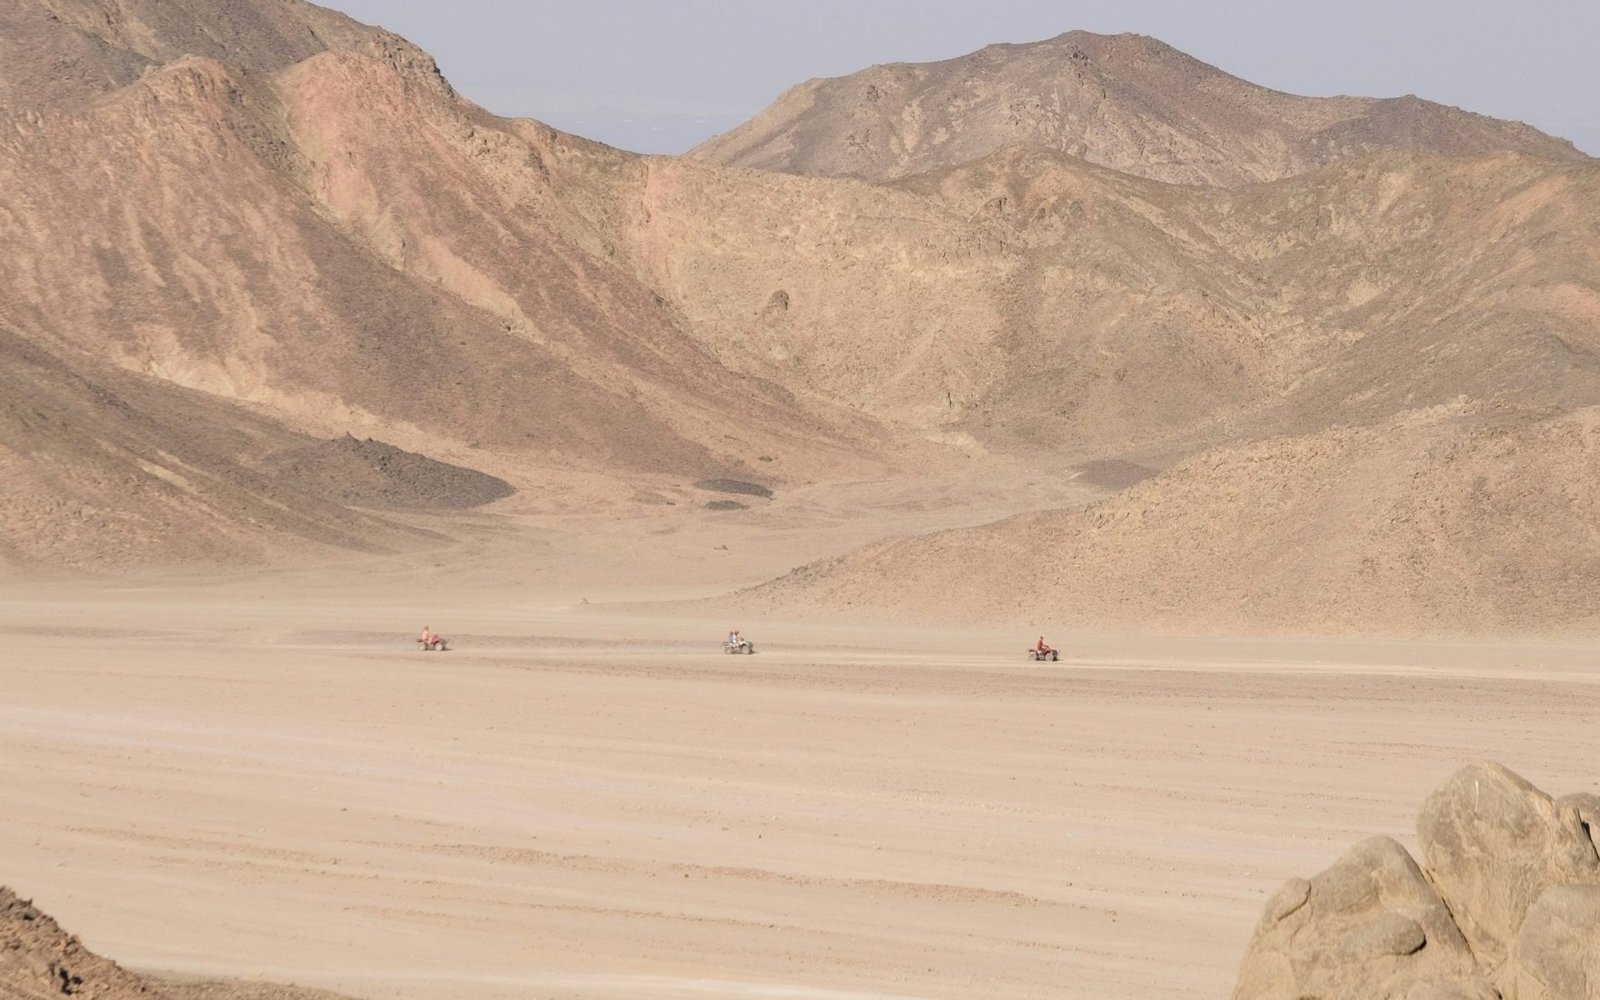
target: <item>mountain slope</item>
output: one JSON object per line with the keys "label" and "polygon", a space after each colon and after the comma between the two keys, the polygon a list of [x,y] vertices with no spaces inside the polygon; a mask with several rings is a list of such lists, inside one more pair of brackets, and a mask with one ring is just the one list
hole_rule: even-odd
{"label": "mountain slope", "polygon": [[[547,498],[579,479],[636,487],[735,477],[770,485],[939,471],[959,453],[1063,470],[1097,458],[1159,468],[1209,449],[1253,448],[1252,441],[1393,430],[1408,441],[1418,412],[1449,406],[1519,426],[1600,404],[1600,165],[1556,150],[1462,156],[1382,151],[1236,190],[1163,183],[1025,140],[889,183],[806,176],[620,153],[529,122],[501,120],[459,99],[425,55],[391,36],[291,0],[228,4],[0,0],[0,15],[25,28],[39,57],[0,67],[10,95],[35,94],[35,104],[0,109],[0,325],[19,370],[54,374],[9,380],[16,407],[0,428],[13,512],[0,530],[10,561],[84,565],[258,556],[304,543],[388,547],[426,539],[394,507],[452,508],[518,490]],[[1272,133],[1280,117],[1309,136],[1385,134],[1371,102],[1305,103],[1214,76],[1145,39],[1080,40],[989,51],[980,62],[993,80],[1032,73],[1077,43],[1085,81],[1138,69],[1142,121],[1188,129],[1199,110],[1152,97],[1189,88]],[[1472,130],[1423,107],[1419,127],[1441,149]],[[73,433],[38,437],[27,424],[30,405],[61,414]],[[119,514],[117,482],[139,483],[131,528],[99,530]],[[47,61],[76,96],[38,97]],[[386,476],[413,467],[421,480],[397,488]],[[1359,450],[1333,449],[1329,463],[1357,461]],[[1206,493],[1187,498],[1203,520]]]}
{"label": "mountain slope", "polygon": [[[341,504],[345,498],[302,468],[276,468],[288,456],[328,450],[322,443],[212,397],[84,359],[66,362],[0,327],[0,551],[0,567],[36,565],[101,570],[156,563],[281,559],[336,549],[391,550],[442,540],[437,533],[398,522],[376,509],[353,511]],[[366,472],[362,462],[343,455],[316,471],[354,486]],[[409,480],[436,478],[445,467],[417,457],[421,467],[406,471]],[[362,508],[405,507],[380,496],[362,496]]]}
{"label": "mountain slope", "polygon": [[1391,99],[1297,97],[1249,84],[1148,37],[1071,32],[1040,43],[993,45],[963,57],[935,63],[879,65],[842,78],[809,81],[787,92],[756,118],[695,148],[689,155],[709,162],[803,174],[889,180],[959,165],[1017,143],[1049,148],[1123,171],[1163,181],[1233,187],[1300,174],[1335,161],[1379,151],[1404,150],[1457,156],[1509,149],[1564,161],[1584,158],[1570,144],[1518,123],[1504,122],[1410,97]]}
{"label": "mountain slope", "polygon": [[[271,424],[297,448],[350,433],[529,484],[566,469],[617,477],[751,475],[787,482],[879,465],[873,455],[885,439],[872,422],[821,401],[802,404],[781,387],[724,369],[636,277],[606,262],[580,190],[558,199],[540,157],[587,145],[529,123],[503,122],[458,99],[426,56],[393,37],[305,4],[25,3],[7,0],[3,15],[28,26],[40,53],[80,52],[65,70],[82,86],[72,101],[36,90],[38,59],[0,67],[11,96],[38,101],[0,111],[0,329],[43,361],[74,373],[84,394],[122,398],[129,374],[209,396],[208,423]],[[120,435],[115,412],[78,407],[84,447],[51,438],[60,454],[0,441],[36,501],[74,503],[82,486],[33,472],[53,461],[96,466],[92,440]],[[224,454],[226,470],[194,482],[201,506],[239,523],[192,536],[243,538],[262,523],[228,498],[232,488],[254,489]],[[205,448],[188,419],[192,396],[142,389],[145,417],[172,438],[160,447],[174,456]],[[90,531],[55,534],[88,545],[80,556],[36,544],[15,519],[0,533],[16,558],[88,565],[106,555]],[[193,510],[132,549],[158,561],[214,551],[185,543],[181,523]],[[262,551],[277,537],[265,528],[259,544],[222,546],[214,552]],[[630,158],[597,151],[597,178]],[[295,507],[295,515],[322,524],[329,510]],[[19,406],[37,387],[18,381]]]}
{"label": "mountain slope", "polygon": [[[687,162],[653,164],[646,192],[648,210],[626,238],[645,275],[729,365],[833,398],[928,433],[963,435],[997,450],[1039,453],[1110,447],[1166,434],[1258,398],[1269,361],[1239,311],[1214,308],[1201,292],[1216,293],[1216,304],[1245,302],[1250,282],[1198,224],[1184,192],[1047,154],[1013,149],[975,166],[984,179],[897,186],[713,169]],[[996,212],[1003,195],[969,202],[955,188],[988,184],[1025,186],[1024,175],[1038,180],[1031,193]],[[1072,231],[1061,237],[1057,210],[1073,215]]]}
{"label": "mountain slope", "polygon": [[75,104],[134,82],[147,70],[190,55],[221,60],[247,76],[265,76],[318,53],[331,50],[404,51],[410,59],[431,65],[431,60],[397,36],[360,24],[341,14],[294,0],[0,0],[0,106],[31,107]]}
{"label": "mountain slope", "polygon": [[[979,161],[881,187],[883,213],[829,218],[843,234],[921,219],[917,247],[939,247],[970,274],[1009,272],[1009,281],[932,280],[914,315],[937,330],[938,353],[916,354],[890,336],[870,356],[890,380],[907,365],[940,365],[938,377],[984,372],[969,410],[943,425],[1001,451],[1161,458],[1210,449],[1090,511],[1034,514],[984,528],[895,542],[801,570],[751,597],[759,607],[965,620],[1187,631],[1416,632],[1558,631],[1600,625],[1583,601],[1600,571],[1600,538],[1592,528],[1600,381],[1600,168],[1503,153],[1463,159],[1401,154],[1371,156],[1234,193],[1168,186],[1094,168],[1036,148],[1012,147]],[[842,284],[821,294],[789,296],[782,321],[798,329],[813,309],[861,308],[854,350],[870,343],[870,309],[885,314],[894,295],[851,299]],[[895,257],[872,240],[839,234],[829,244],[870,277],[895,271]],[[986,303],[1004,338],[962,321],[956,287]],[[675,267],[672,275],[709,273],[735,289],[725,241],[718,266]],[[992,368],[964,365],[950,350],[964,338],[983,346]],[[800,253],[776,211],[765,253]],[[797,272],[764,264],[749,273]],[[703,287],[685,299],[716,301]],[[748,174],[751,186],[777,175]]]}
{"label": "mountain slope", "polygon": [[[405,157],[393,178],[412,190],[375,192],[391,220],[412,211],[432,232],[414,235],[419,274],[405,270],[337,215],[342,205],[319,203],[261,154],[236,120],[259,121],[291,111],[258,105],[220,62],[189,58],[155,71],[83,112],[46,115],[22,124],[6,140],[0,175],[11,192],[12,252],[0,267],[12,292],[0,309],[21,331],[207,392],[252,401],[319,432],[398,424],[405,439],[436,452],[471,442],[500,450],[555,452],[619,467],[709,469],[723,461],[670,426],[670,404],[782,408],[781,393],[722,373],[661,313],[644,290],[531,222],[519,245],[508,244],[502,205],[460,205],[414,193],[452,191],[465,200],[484,182],[467,172],[430,178],[428,158],[397,142],[427,143],[433,126],[404,116],[417,101],[453,99],[377,60],[348,55],[346,63],[319,63],[327,72],[358,67],[343,114],[371,123],[389,94],[402,115],[367,132],[385,155]],[[644,386],[681,377],[680,397],[650,406],[639,397]],[[451,239],[497,255],[502,271],[487,275]],[[286,160],[314,173],[320,161],[297,149],[285,128]],[[304,75],[283,84],[280,101],[292,101]],[[451,151],[438,139],[439,166],[449,169]],[[386,181],[372,162],[362,184]],[[120,178],[115,190],[103,184],[101,170]],[[323,115],[316,127],[334,128],[339,120]]]}
{"label": "mountain slope", "polygon": [[1184,451],[1238,437],[1384,420],[1412,408],[1453,401],[1461,395],[1535,409],[1600,404],[1594,319],[1600,310],[1600,167],[1589,161],[1565,164],[1505,153],[1466,159],[1394,154],[1367,157],[1236,193],[1169,185],[1100,168],[1035,147],[1012,146],[977,161],[887,185],[716,169],[683,161],[651,164],[640,209],[619,236],[638,270],[728,365],[838,400],[931,434],[964,436],[989,450],[1043,457],[1080,452]]}
{"label": "mountain slope", "polygon": [[1600,406],[1541,420],[1466,407],[1421,411],[1374,428],[1336,430],[1209,452],[1100,504],[1076,511],[1024,515],[991,525],[886,543],[799,569],[738,598],[751,608],[811,608],[815,613],[906,616],[928,620],[1020,624],[1053,629],[1144,629],[1179,633],[1452,634],[1558,633],[1600,627],[1590,596],[1600,584],[1600,492]]}

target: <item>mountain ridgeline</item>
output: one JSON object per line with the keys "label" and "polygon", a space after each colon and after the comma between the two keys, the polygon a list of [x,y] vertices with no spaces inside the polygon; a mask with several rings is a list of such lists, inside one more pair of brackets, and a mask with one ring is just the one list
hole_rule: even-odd
{"label": "mountain ridgeline", "polygon": [[697,147],[690,155],[711,162],[808,175],[890,180],[961,165],[1015,144],[1051,149],[1126,173],[1173,183],[1235,187],[1302,174],[1339,161],[1374,153],[1399,151],[1456,156],[1511,150],[1560,161],[1584,158],[1571,144],[1521,124],[1498,120],[1416,98],[1308,98],[1277,92],[1231,76],[1151,37],[1071,32],[1037,43],[991,45],[970,55],[934,63],[880,65],[845,77],[810,81],[790,89],[756,118]]}
{"label": "mountain ridgeline", "polygon": [[[903,476],[969,475],[993,462],[1060,471],[1115,466],[1160,472],[1086,510],[1050,511],[820,562],[741,599],[994,620],[1130,621],[1157,628],[1453,630],[1589,628],[1594,615],[1562,595],[1592,590],[1600,541],[1587,529],[1600,397],[1600,167],[1559,138],[1418,99],[1300,98],[1255,87],[1144,37],[1073,34],[923,66],[891,65],[797,87],[756,119],[680,158],[636,156],[474,107],[407,41],[297,0],[0,0],[0,515],[0,567],[108,569],[446,545],[462,509],[547,512],[724,479],[782,487]],[[1009,568],[1027,553],[1049,553],[1045,572],[1019,577]]]}

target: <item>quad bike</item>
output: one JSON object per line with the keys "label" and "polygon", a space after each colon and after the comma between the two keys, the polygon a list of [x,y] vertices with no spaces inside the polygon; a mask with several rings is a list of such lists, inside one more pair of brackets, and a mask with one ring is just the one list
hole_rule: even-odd
{"label": "quad bike", "polygon": [[434,636],[429,640],[425,640],[419,637],[416,641],[422,651],[447,651],[447,641],[444,637]]}
{"label": "quad bike", "polygon": [[725,654],[753,654],[755,650],[753,643],[747,639],[742,639],[736,642],[724,639],[723,646]]}
{"label": "quad bike", "polygon": [[1043,660],[1056,661],[1059,659],[1059,651],[1053,648],[1047,647],[1042,650],[1035,648],[1028,649],[1028,654],[1031,659],[1037,661],[1045,661]]}

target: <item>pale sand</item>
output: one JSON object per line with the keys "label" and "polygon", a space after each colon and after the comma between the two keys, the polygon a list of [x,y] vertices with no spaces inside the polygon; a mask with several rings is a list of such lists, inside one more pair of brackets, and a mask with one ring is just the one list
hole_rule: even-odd
{"label": "pale sand", "polygon": [[[17,887],[97,950],[135,968],[297,982],[372,998],[539,997],[1225,997],[1264,897],[1290,876],[1313,874],[1362,837],[1388,833],[1413,846],[1412,820],[1426,792],[1464,762],[1491,757],[1554,793],[1600,790],[1600,655],[1581,647],[1078,638],[1059,664],[1032,664],[1021,652],[1034,635],[687,620],[575,607],[557,592],[439,570],[440,590],[389,566],[385,574],[267,574],[146,586],[5,584],[1,590],[0,881]],[[640,591],[658,598],[670,578],[698,593],[707,574],[638,552]],[[733,623],[761,644],[756,657],[722,656],[716,640]],[[458,642],[448,654],[417,653],[410,637],[426,621]]]}

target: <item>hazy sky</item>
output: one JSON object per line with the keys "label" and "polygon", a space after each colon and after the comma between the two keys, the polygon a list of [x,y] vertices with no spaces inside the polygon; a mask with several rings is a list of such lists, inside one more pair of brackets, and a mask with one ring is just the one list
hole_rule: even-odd
{"label": "hazy sky", "polygon": [[1037,41],[1074,29],[1149,34],[1251,82],[1303,95],[1396,96],[1409,93],[1493,116],[1523,120],[1600,155],[1600,0],[1118,0],[497,0],[323,0],[359,19],[395,30],[432,53],[458,90],[495,113],[538,117],[564,128],[641,151],[677,152],[756,113],[787,87],[812,77],[843,75],[881,62],[934,60],[961,55],[993,42]]}

